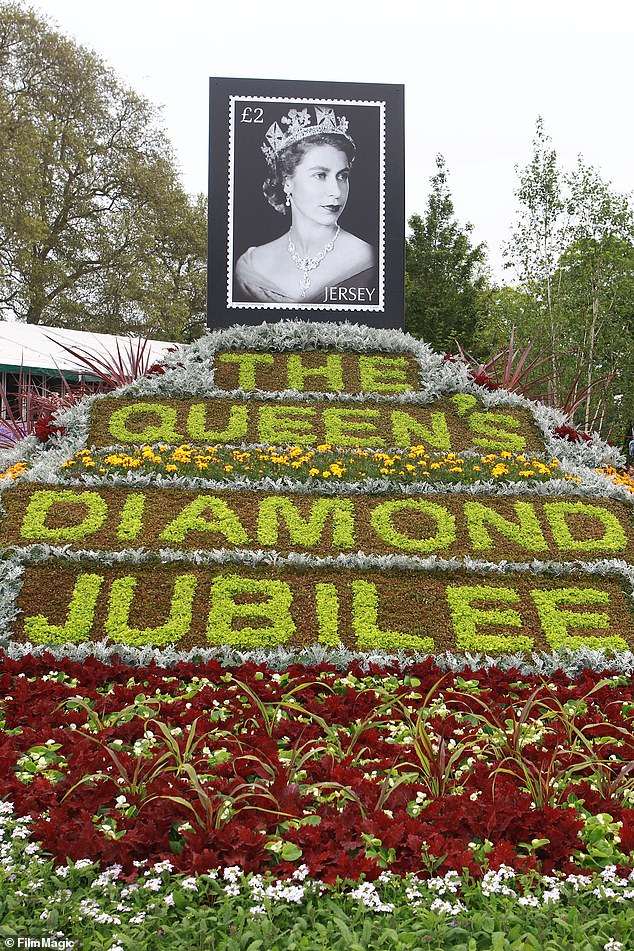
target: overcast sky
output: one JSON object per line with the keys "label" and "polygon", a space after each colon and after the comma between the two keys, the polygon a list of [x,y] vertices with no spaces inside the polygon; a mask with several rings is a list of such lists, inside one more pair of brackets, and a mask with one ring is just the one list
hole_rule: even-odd
{"label": "overcast sky", "polygon": [[457,217],[475,225],[474,238],[486,242],[494,276],[501,280],[501,246],[508,238],[517,207],[515,165],[523,166],[530,158],[536,118],[541,114],[564,166],[571,167],[579,153],[622,193],[634,189],[634,124],[632,120],[632,53],[634,37],[634,4],[629,0],[471,0],[324,0],[275,3],[259,0],[110,0],[101,4],[87,0],[41,0],[32,5],[55,20],[61,30],[98,52],[123,80],[154,103],[163,106],[164,127],[175,148],[186,190],[194,193],[207,190],[208,120],[208,76],[218,76],[391,83],[405,83],[406,167],[406,214],[424,211],[437,152],[445,155]]}

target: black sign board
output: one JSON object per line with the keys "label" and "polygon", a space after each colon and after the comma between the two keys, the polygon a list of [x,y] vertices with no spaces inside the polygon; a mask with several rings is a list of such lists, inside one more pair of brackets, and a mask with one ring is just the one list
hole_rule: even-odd
{"label": "black sign board", "polygon": [[403,85],[391,85],[215,78],[210,79],[210,158],[208,295],[207,323],[210,328],[295,318],[319,321],[348,321],[377,327],[402,328],[404,315],[404,159]]}

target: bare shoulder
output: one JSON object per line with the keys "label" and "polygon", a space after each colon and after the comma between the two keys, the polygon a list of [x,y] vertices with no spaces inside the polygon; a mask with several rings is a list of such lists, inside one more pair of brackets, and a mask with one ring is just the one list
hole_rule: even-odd
{"label": "bare shoulder", "polygon": [[346,256],[349,261],[351,266],[357,271],[361,271],[375,266],[377,258],[375,248],[367,242],[348,232],[342,230],[338,239],[340,250],[345,252]]}
{"label": "bare shoulder", "polygon": [[250,254],[250,262],[255,269],[267,273],[275,268],[286,247],[287,240],[287,236],[284,235],[279,238],[272,241],[266,244],[251,248],[245,253]]}

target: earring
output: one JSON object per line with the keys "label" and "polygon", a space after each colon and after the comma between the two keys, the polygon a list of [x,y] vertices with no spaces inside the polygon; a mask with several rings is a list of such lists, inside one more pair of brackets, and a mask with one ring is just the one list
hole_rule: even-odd
{"label": "earring", "polygon": [[291,202],[291,192],[290,185],[286,184],[285,186],[284,184],[284,191],[286,195],[286,203],[285,201],[286,206],[290,206]]}

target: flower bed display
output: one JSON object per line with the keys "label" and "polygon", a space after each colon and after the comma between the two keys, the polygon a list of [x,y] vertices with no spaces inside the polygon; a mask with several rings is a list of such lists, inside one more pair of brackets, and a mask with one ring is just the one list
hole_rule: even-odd
{"label": "flower bed display", "polygon": [[[287,323],[221,331],[167,357],[164,372],[63,412],[57,421],[65,433],[52,437],[48,448],[27,447],[28,471],[3,483],[0,544],[5,546],[0,607],[12,639],[40,644],[99,641],[140,646],[267,648],[281,644],[299,648],[312,643],[359,650],[504,652],[586,647],[622,651],[632,649],[633,526],[631,494],[596,469],[615,463],[615,452],[597,438],[575,442],[557,436],[564,418],[519,396],[478,386],[463,365],[442,358],[404,334],[353,327]],[[274,479],[270,465],[285,466]]]}
{"label": "flower bed display", "polygon": [[[390,912],[390,888],[412,891],[412,914],[461,917],[454,888],[443,884],[446,908],[418,881],[481,880],[487,874],[524,877],[515,897],[523,897],[533,874],[561,882],[607,874],[624,902],[632,899],[629,876],[634,852],[634,689],[634,493],[617,471],[620,455],[599,438],[567,439],[563,415],[511,393],[480,387],[463,367],[403,334],[359,327],[285,323],[217,332],[168,356],[161,373],[63,411],[47,444],[30,437],[0,459],[0,635],[0,756],[4,797],[53,861],[115,866],[111,882],[132,880],[147,866],[205,878],[205,893],[240,898],[238,878],[247,873],[255,917],[271,912],[270,875],[324,889],[346,879],[366,879],[354,900],[375,911]],[[0,871],[11,884],[19,873],[14,857]]]}

